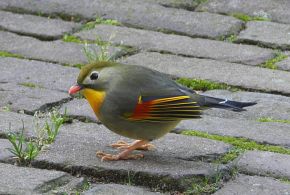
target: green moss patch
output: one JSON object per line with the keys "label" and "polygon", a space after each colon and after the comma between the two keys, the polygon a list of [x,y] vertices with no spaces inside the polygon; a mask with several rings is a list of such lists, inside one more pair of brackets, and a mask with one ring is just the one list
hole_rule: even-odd
{"label": "green moss patch", "polygon": [[276,119],[274,119],[270,117],[263,117],[261,118],[260,118],[256,121],[261,122],[272,122],[285,123],[290,124],[290,120]]}
{"label": "green moss patch", "polygon": [[31,88],[37,88],[35,87],[42,88],[42,86],[29,82],[22,82],[24,83],[19,83],[19,85]]}
{"label": "green moss patch", "polygon": [[69,42],[80,43],[84,43],[86,42],[73,35],[71,35],[65,34],[62,39],[64,42]]}
{"label": "green moss patch", "polygon": [[241,13],[233,13],[232,16],[236,18],[245,22],[252,21],[270,21],[270,19],[265,17],[255,16],[251,16]]}
{"label": "green moss patch", "polygon": [[185,130],[187,131],[183,131],[182,134],[187,135],[201,137],[216,140],[231,144],[232,145],[241,150],[256,150],[267,151],[290,155],[290,149],[284,148],[284,147],[258,143],[245,138],[239,138],[227,136],[216,135],[210,134],[203,132],[192,130]]}
{"label": "green moss patch", "polygon": [[233,91],[238,91],[239,89],[235,87],[230,86],[226,84],[213,82],[212,81],[196,79],[180,78],[176,80],[179,83],[185,86],[194,90],[203,91],[218,89],[223,89]]}
{"label": "green moss patch", "polygon": [[122,24],[116,20],[111,19],[107,19],[99,18],[99,17],[95,19],[97,20],[88,22],[87,23],[83,25],[82,30],[88,30],[93,29],[97,26],[95,25],[102,24],[112,25],[116,25],[118,26]]}
{"label": "green moss patch", "polygon": [[260,65],[262,67],[270,69],[276,69],[278,68],[276,64],[277,63],[287,58],[288,56],[279,51],[278,51],[276,52],[275,53],[275,57],[273,58],[268,60]]}
{"label": "green moss patch", "polygon": [[4,51],[0,51],[0,57],[9,57],[20,58],[24,58],[24,57],[18,54],[14,54],[9,52]]}

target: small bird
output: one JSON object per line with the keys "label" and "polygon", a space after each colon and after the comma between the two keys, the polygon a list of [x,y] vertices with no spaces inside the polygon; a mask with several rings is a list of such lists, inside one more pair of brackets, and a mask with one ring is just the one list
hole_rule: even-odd
{"label": "small bird", "polygon": [[169,76],[154,70],[140,66],[132,65],[127,65],[114,62],[100,62],[92,63],[87,65],[82,68],[77,79],[77,84],[73,85],[69,90],[69,94],[72,95],[78,92],[82,93],[89,103],[98,119],[109,129],[117,134],[137,140],[131,144],[121,141],[111,145],[113,147],[123,149],[123,151],[115,155],[102,152],[97,152],[97,156],[104,160],[121,160],[142,158],[144,154],[131,154],[132,151],[137,149],[148,150],[154,146],[148,143],[157,139],[169,132],[182,120],[196,118],[200,118],[202,109],[213,107],[218,108],[230,109],[234,111],[244,111],[243,107],[251,106],[257,104],[254,102],[240,102],[217,98],[201,95],[190,89],[180,85],[171,79]]}

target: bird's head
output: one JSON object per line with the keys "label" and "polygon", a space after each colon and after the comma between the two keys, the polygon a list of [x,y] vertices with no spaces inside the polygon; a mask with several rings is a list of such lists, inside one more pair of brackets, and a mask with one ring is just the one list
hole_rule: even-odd
{"label": "bird's head", "polygon": [[111,75],[109,70],[108,69],[117,65],[116,63],[112,62],[98,62],[94,63],[88,64],[81,68],[81,70],[77,79],[77,84],[73,85],[69,90],[69,94],[72,95],[84,89],[90,89],[98,91],[105,91],[108,86],[109,81],[112,79],[112,75]]}

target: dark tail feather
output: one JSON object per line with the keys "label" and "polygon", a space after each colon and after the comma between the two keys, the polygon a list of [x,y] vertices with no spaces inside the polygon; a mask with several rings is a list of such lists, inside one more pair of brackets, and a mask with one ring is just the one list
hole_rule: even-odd
{"label": "dark tail feather", "polygon": [[246,110],[242,108],[250,106],[257,104],[256,102],[244,102],[232,101],[225,99],[216,98],[208,96],[204,96],[204,106],[219,108],[228,109],[232,109],[234,111],[244,111]]}

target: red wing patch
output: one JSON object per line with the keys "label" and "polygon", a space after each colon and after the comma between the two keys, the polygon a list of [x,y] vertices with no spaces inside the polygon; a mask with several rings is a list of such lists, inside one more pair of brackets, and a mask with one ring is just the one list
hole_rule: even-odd
{"label": "red wing patch", "polygon": [[195,101],[194,103],[190,96],[184,96],[165,97],[161,98],[147,97],[140,96],[137,104],[135,108],[133,113],[126,117],[128,120],[139,121],[158,121],[156,122],[165,121],[171,121],[184,119],[195,118],[200,118],[201,112],[200,108]]}

